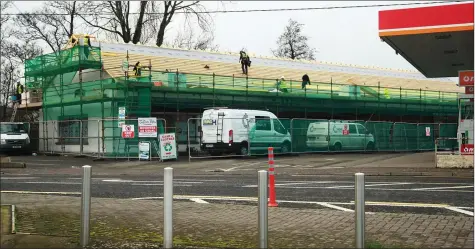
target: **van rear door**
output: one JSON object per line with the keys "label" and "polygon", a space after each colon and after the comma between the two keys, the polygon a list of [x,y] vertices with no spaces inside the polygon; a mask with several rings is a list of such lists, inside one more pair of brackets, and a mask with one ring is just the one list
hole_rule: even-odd
{"label": "van rear door", "polygon": [[[203,114],[201,121],[202,137],[202,143],[207,144],[214,144],[219,142],[223,142],[221,141],[220,128],[218,131],[218,112],[214,110],[206,110]],[[220,120],[220,126],[221,124],[222,120],[221,122]]]}

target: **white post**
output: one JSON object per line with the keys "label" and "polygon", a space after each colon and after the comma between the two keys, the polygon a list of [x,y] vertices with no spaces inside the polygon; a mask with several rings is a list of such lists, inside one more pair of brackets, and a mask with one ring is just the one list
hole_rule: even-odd
{"label": "white post", "polygon": [[164,248],[171,249],[173,246],[173,208],[173,168],[168,167],[164,169],[164,234]]}
{"label": "white post", "polygon": [[355,237],[356,244],[356,248],[363,249],[365,245],[365,201],[364,192],[365,184],[364,173],[355,173],[355,231],[356,239]]}
{"label": "white post", "polygon": [[268,247],[268,243],[268,203],[267,205],[268,199],[268,172],[265,170],[259,170],[258,173],[258,220],[259,242],[259,248],[263,249]]}
{"label": "white post", "polygon": [[90,232],[90,219],[91,197],[91,180],[92,166],[86,165],[81,168],[83,168],[83,176],[81,200],[81,226],[80,239],[80,243],[83,248],[87,246],[89,242]]}

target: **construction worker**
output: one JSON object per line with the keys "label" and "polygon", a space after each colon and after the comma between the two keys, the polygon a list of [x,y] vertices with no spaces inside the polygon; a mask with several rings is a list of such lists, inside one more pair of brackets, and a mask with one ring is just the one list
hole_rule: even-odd
{"label": "construction worker", "polygon": [[79,42],[80,50],[83,50],[83,53],[80,53],[85,57],[81,58],[87,60],[89,55],[89,47],[91,47],[90,38],[90,36],[86,34],[87,35],[84,35],[83,39],[79,39]]}
{"label": "construction worker", "polygon": [[15,98],[16,96],[16,102],[21,105],[22,99],[22,93],[24,93],[24,89],[23,84],[22,86],[20,82],[17,82],[16,91]]}
{"label": "construction worker", "polygon": [[388,91],[388,89],[384,89],[384,95],[386,99],[390,99],[389,89]]}
{"label": "construction worker", "polygon": [[309,86],[310,84],[311,86],[309,76],[306,74],[305,73],[302,77],[302,89],[304,89],[308,83]]}
{"label": "construction worker", "polygon": [[283,76],[281,76],[280,80],[277,80],[276,89],[286,93],[288,92],[287,88],[287,84],[285,80],[285,77]]}
{"label": "construction worker", "polygon": [[135,65],[133,69],[134,73],[135,71],[135,76],[141,76],[141,69],[142,67],[139,60]]}
{"label": "construction worker", "polygon": [[239,60],[241,64],[243,74],[248,74],[248,66],[250,66],[250,59],[248,55],[242,49],[240,52],[240,56]]}

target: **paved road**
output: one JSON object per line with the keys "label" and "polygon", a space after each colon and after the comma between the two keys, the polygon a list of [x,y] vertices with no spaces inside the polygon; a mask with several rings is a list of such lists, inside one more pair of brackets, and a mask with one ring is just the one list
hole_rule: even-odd
{"label": "paved road", "polygon": [[[457,212],[468,216],[473,210],[474,192],[473,179],[457,178],[409,177],[366,177],[366,199],[372,206],[369,210],[386,212],[399,211],[418,213],[438,213]],[[319,201],[337,205],[341,210],[353,208],[351,204],[354,199],[354,181],[352,177],[342,176],[277,176],[276,186],[277,198],[284,206],[321,208]],[[185,176],[175,175],[174,192],[184,199],[203,200],[207,202],[247,202],[252,203],[257,195],[257,175],[221,175]],[[163,197],[163,178],[144,176],[122,176],[118,175],[105,177],[101,176],[93,176],[92,185],[92,193],[94,197],[115,198],[155,199]],[[10,174],[2,176],[1,187],[2,192],[9,191],[53,192],[57,194],[63,194],[78,195],[81,190],[81,178],[68,175],[17,175]],[[447,205],[459,208],[464,211],[446,209]],[[239,199],[234,197],[249,197]]]}

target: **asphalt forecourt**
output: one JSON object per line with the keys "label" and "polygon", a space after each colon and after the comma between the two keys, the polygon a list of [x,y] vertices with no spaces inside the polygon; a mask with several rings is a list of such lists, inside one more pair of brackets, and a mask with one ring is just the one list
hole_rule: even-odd
{"label": "asphalt forecourt", "polygon": [[[397,212],[431,214],[443,214],[473,216],[474,187],[472,179],[452,177],[439,178],[429,177],[395,177],[367,176],[365,190],[368,212]],[[281,176],[277,175],[275,186],[279,205],[283,207],[300,208],[331,209],[349,212],[353,211],[354,191],[354,179],[347,176]],[[174,184],[174,193],[177,200],[191,201],[197,204],[218,203],[248,204],[256,206],[257,194],[257,176],[250,175],[227,175],[185,176],[175,175]],[[139,176],[106,177],[93,175],[92,182],[92,196],[102,198],[115,198],[139,200],[152,200],[161,199],[163,195],[163,177]],[[2,175],[1,188],[2,193],[33,194],[80,196],[81,186],[81,177],[64,175],[19,175],[9,174]]]}
{"label": "asphalt forecourt", "polygon": [[[81,165],[92,165],[94,173],[106,176],[124,175],[148,175],[161,176],[164,167],[173,167],[176,173],[182,175],[250,175],[254,177],[257,170],[268,169],[268,161],[266,157],[244,158],[226,158],[193,160],[189,163],[187,158],[179,158],[179,160],[162,162],[154,161],[115,160],[95,161],[91,158],[77,158],[70,156],[26,156],[22,157],[11,157],[12,162],[22,162],[26,164],[26,169],[1,169],[6,173],[29,174],[67,174],[76,175],[81,174]],[[431,176],[462,176],[473,178],[473,169],[434,169],[434,156],[432,151],[425,153],[387,153],[365,154],[317,154],[290,156],[275,155],[275,168],[278,175],[301,175],[318,176],[327,174],[350,175],[357,172],[362,172],[368,175],[408,175]]]}

